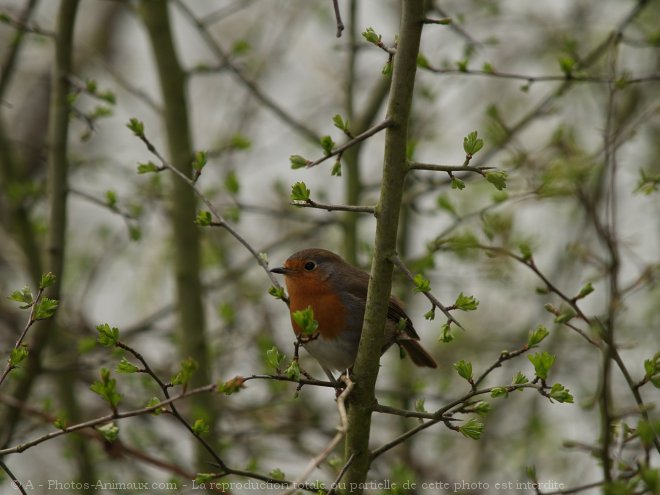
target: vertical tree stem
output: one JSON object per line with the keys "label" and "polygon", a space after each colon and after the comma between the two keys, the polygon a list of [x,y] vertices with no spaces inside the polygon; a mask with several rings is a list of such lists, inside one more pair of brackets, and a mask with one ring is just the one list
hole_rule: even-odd
{"label": "vertical tree stem", "polygon": [[375,402],[374,392],[391,288],[393,266],[387,259],[396,252],[397,231],[404,181],[407,169],[406,156],[408,121],[410,116],[416,71],[416,64],[424,16],[424,2],[420,0],[404,0],[402,4],[399,40],[399,45],[395,59],[387,116],[393,124],[386,131],[382,182],[379,202],[377,208],[377,223],[374,254],[363,329],[357,358],[353,369],[355,385],[349,408],[349,424],[346,443],[346,459],[354,455],[353,462],[346,473],[345,479],[349,486],[356,487],[351,493],[362,493],[360,486],[366,479],[370,464],[368,447],[371,416]]}
{"label": "vertical tree stem", "polygon": [[[175,271],[180,335],[181,356],[194,358],[199,367],[189,384],[194,387],[210,382],[210,368],[205,331],[205,322],[200,275],[200,243],[198,230],[193,221],[196,215],[196,199],[193,190],[187,183],[172,175],[172,190],[171,215],[175,256]],[[141,11],[148,32],[157,66],[164,104],[164,114],[170,160],[173,165],[187,177],[191,177],[193,152],[185,92],[186,88],[185,75],[179,63],[173,41],[168,10],[168,2],[157,0],[142,0]],[[195,397],[193,407],[196,417],[204,419],[212,426],[217,417],[214,413],[210,396]],[[206,453],[201,447],[198,451],[198,462],[202,463],[207,460]]]}

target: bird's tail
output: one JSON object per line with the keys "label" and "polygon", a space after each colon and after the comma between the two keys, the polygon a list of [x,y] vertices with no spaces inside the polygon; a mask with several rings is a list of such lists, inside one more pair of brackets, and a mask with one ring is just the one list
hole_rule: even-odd
{"label": "bird's tail", "polygon": [[422,367],[437,368],[437,364],[431,355],[420,345],[418,341],[411,339],[400,339],[396,341],[408,354],[415,365]]}

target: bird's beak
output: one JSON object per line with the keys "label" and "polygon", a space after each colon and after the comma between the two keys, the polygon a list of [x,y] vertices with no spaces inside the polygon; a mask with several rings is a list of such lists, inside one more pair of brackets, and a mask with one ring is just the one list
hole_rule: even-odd
{"label": "bird's beak", "polygon": [[289,271],[287,268],[283,267],[277,267],[270,270],[271,273],[274,273],[286,275]]}

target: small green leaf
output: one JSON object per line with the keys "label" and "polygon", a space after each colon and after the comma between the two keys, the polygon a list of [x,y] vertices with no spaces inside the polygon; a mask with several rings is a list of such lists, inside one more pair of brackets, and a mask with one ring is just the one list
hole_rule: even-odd
{"label": "small green leaf", "polygon": [[90,78],[91,79],[87,79],[85,87],[86,91],[93,94],[96,93],[97,89],[98,86],[96,81],[95,80]]}
{"label": "small green leaf", "polygon": [[19,366],[21,362],[22,362],[27,358],[29,354],[29,350],[27,345],[23,344],[18,347],[11,350],[9,361],[11,367],[14,368]]}
{"label": "small green leaf", "polygon": [[137,170],[138,174],[142,174],[149,173],[158,172],[160,169],[156,164],[151,161],[144,163],[138,163]]}
{"label": "small green leaf", "polygon": [[235,170],[231,170],[225,175],[224,184],[225,188],[230,194],[234,195],[239,193],[240,189],[240,184],[237,177]]}
{"label": "small green leaf", "polygon": [[474,412],[480,415],[480,416],[484,416],[490,412],[492,408],[491,404],[485,401],[478,401],[473,407]]}
{"label": "small green leaf", "polygon": [[249,52],[251,48],[249,41],[242,39],[238,39],[232,44],[231,51],[232,55],[236,56],[245,54]]}
{"label": "small green leaf", "polygon": [[533,365],[535,369],[535,375],[544,380],[546,380],[549,372],[555,361],[556,357],[544,351],[544,352],[534,354],[527,357]]}
{"label": "small green leaf", "polygon": [[467,155],[473,156],[483,148],[484,143],[483,139],[478,137],[478,133],[476,130],[471,132],[466,136],[464,137],[463,146],[464,150]]}
{"label": "small green leaf", "polygon": [[313,335],[316,331],[318,327],[318,322],[314,318],[314,312],[312,307],[308,305],[307,309],[295,311],[292,314],[292,318],[294,322],[299,328],[303,335],[308,336]]}
{"label": "small green leaf", "polygon": [[117,202],[117,196],[115,191],[109,190],[105,193],[106,200],[106,204],[111,208],[116,208]]}
{"label": "small green leaf", "polygon": [[377,34],[372,27],[368,27],[365,31],[360,34],[370,43],[375,44],[381,43],[382,38],[381,35]]}
{"label": "small green leaf", "polygon": [[443,342],[444,343],[449,343],[453,341],[455,337],[454,338],[454,333],[449,323],[445,323],[441,328],[441,332],[439,340]]}
{"label": "small green leaf", "polygon": [[348,121],[344,121],[344,120],[341,115],[338,114],[333,117],[332,121],[333,121],[335,127],[344,132],[348,132]]}
{"label": "small green leaf", "polygon": [[212,223],[212,216],[211,212],[204,210],[203,211],[199,211],[195,220],[194,223],[200,226],[210,226]]}
{"label": "small green leaf", "polygon": [[416,274],[413,279],[413,282],[415,286],[415,291],[425,293],[431,291],[430,281],[421,274]]}
{"label": "small green leaf", "polygon": [[472,418],[463,425],[459,427],[459,431],[466,437],[474,440],[478,440],[482,433],[484,428],[484,424],[475,418]]}
{"label": "small green leaf", "polygon": [[428,69],[430,66],[429,62],[426,56],[421,53],[418,53],[417,60],[417,67],[425,69]]}
{"label": "small green leaf", "polygon": [[285,293],[283,288],[279,287],[271,286],[268,291],[269,294],[277,299],[284,299],[285,297]]}
{"label": "small green leaf", "polygon": [[320,143],[325,155],[330,155],[332,151],[335,146],[335,144],[331,137],[332,136],[327,135],[320,137]]}
{"label": "small green leaf", "polygon": [[529,380],[522,372],[518,371],[514,377],[512,381],[513,386],[514,385],[520,385],[524,384],[529,383]]}
{"label": "small green leaf", "polygon": [[140,137],[144,137],[144,125],[142,122],[135,118],[131,118],[127,124],[127,126],[136,136]]}
{"label": "small green leaf", "polygon": [[427,320],[433,320],[435,317],[435,307],[424,314],[424,318]]}
{"label": "small green leaf", "polygon": [[311,161],[307,159],[300,155],[291,155],[289,158],[292,170],[293,169],[297,169],[302,168],[307,166]]}
{"label": "small green leaf", "polygon": [[53,425],[57,428],[61,430],[65,429],[67,427],[67,423],[65,419],[61,417],[58,417],[53,421]]}
{"label": "small green leaf", "polygon": [[436,203],[439,208],[444,210],[454,215],[457,213],[455,207],[449,198],[444,194],[440,194],[436,199]]}
{"label": "small green leaf", "polygon": [[175,374],[171,379],[171,385],[186,385],[189,381],[191,377],[197,369],[198,365],[196,361],[193,358],[189,357],[180,362],[180,367],[181,365],[180,371]]}
{"label": "small green leaf", "polygon": [[277,468],[276,468],[271,471],[270,471],[269,475],[272,479],[280,481],[285,479],[286,478],[285,474],[281,469]]}
{"label": "small green leaf", "polygon": [[637,433],[639,436],[641,442],[645,447],[650,448],[652,445],[657,434],[657,432],[660,428],[660,421],[655,421],[651,423],[643,419],[638,422],[637,429]]}
{"label": "small green leaf", "polygon": [[35,307],[34,316],[34,320],[40,320],[47,319],[53,316],[59,304],[60,303],[56,300],[45,297],[38,301]]}
{"label": "small green leaf", "polygon": [[480,302],[472,296],[466,296],[461,292],[455,301],[454,306],[458,309],[464,311],[471,311],[476,310]]}
{"label": "small green leaf", "polygon": [[252,144],[251,140],[246,136],[236,133],[238,134],[234,134],[230,137],[229,144],[229,148],[236,150],[246,150],[250,148]]}
{"label": "small green leaf", "polygon": [[215,473],[197,473],[195,480],[195,482],[199,485],[201,485],[211,481],[217,476]]}
{"label": "small green leaf", "polygon": [[571,308],[564,308],[562,312],[555,318],[554,322],[560,324],[566,323],[575,317],[576,315],[575,311]]}
{"label": "small green leaf", "polygon": [[276,347],[272,347],[272,348],[266,351],[266,358],[268,365],[278,372],[281,370],[281,367],[284,362],[286,358]]}
{"label": "small green leaf", "polygon": [[112,105],[116,104],[116,95],[111,91],[110,90],[106,90],[106,91],[99,92],[97,95],[100,99]]}
{"label": "small green leaf", "polygon": [[340,177],[342,174],[341,162],[338,158],[334,164],[332,169],[331,172],[331,176],[335,176]]}
{"label": "small green leaf", "polygon": [[522,242],[518,243],[518,248],[524,261],[528,261],[532,258],[533,254],[531,245],[527,242]]}
{"label": "small green leaf", "polygon": [[537,329],[529,331],[527,344],[528,348],[532,348],[539,344],[543,340],[546,338],[549,332],[545,327],[541,325]]}
{"label": "small green leaf", "polygon": [[460,376],[469,382],[473,381],[472,380],[473,371],[471,362],[463,360],[461,360],[453,364],[454,367]]}
{"label": "small green leaf", "polygon": [[461,190],[465,189],[465,183],[464,181],[453,176],[451,178],[451,188]]}
{"label": "small green leaf", "polygon": [[49,287],[53,284],[56,279],[56,277],[52,272],[48,272],[44,274],[42,274],[39,286],[40,289],[44,289]]}
{"label": "small green leaf", "polygon": [[575,59],[566,55],[564,55],[559,57],[558,61],[561,71],[565,73],[566,75],[570,75],[577,63]]}
{"label": "small green leaf", "polygon": [[425,405],[425,399],[418,399],[417,401],[416,399],[414,406],[414,410],[417,412],[426,412]]}
{"label": "small green leaf", "polygon": [[119,434],[119,427],[114,423],[109,423],[102,426],[97,427],[96,430],[103,436],[106,441],[110,442],[114,442],[118,438]]}
{"label": "small green leaf", "polygon": [[310,199],[311,191],[309,190],[304,182],[296,182],[292,187],[290,196],[292,201],[306,201]]}
{"label": "small green leaf", "polygon": [[192,167],[196,172],[201,172],[207,163],[207,151],[197,151],[194,156],[192,163]]}
{"label": "small green leaf", "polygon": [[21,309],[25,309],[30,308],[34,301],[33,299],[33,295],[30,289],[26,286],[20,290],[13,291],[8,297],[10,299],[17,302],[26,304],[23,306],[21,306]]}
{"label": "small green leaf", "polygon": [[393,64],[391,60],[388,60],[384,65],[381,71],[381,74],[386,77],[390,77],[392,75],[393,71]]}
{"label": "small green leaf", "polygon": [[291,363],[284,372],[284,375],[294,380],[299,380],[301,372],[298,363],[299,362],[295,360],[291,362]]}
{"label": "small green leaf", "polygon": [[507,187],[506,180],[508,176],[507,172],[498,170],[490,170],[485,172],[485,177],[487,181],[494,185],[497,190],[502,190]]}
{"label": "small green leaf", "polygon": [[[146,407],[153,407],[161,403],[160,399],[156,397],[153,397],[147,402]],[[156,416],[161,414],[161,413],[165,412],[165,408],[161,407],[158,407],[152,411],[152,414]]]}
{"label": "small green leaf", "polygon": [[593,286],[591,282],[587,282],[581,289],[575,299],[577,300],[582,299],[593,292],[594,290]]}
{"label": "small green leaf", "polygon": [[561,403],[574,403],[573,397],[570,393],[568,389],[567,389],[562,385],[557,383],[552,386],[549,394],[552,399],[556,400]]}
{"label": "small green leaf", "polygon": [[502,397],[506,397],[508,396],[508,392],[506,388],[502,387],[494,387],[491,391],[491,397],[495,398]]}
{"label": "small green leaf", "polygon": [[195,435],[200,436],[201,436],[209,432],[210,430],[209,424],[203,419],[200,418],[195,420],[194,424],[192,426],[192,430]]}
{"label": "small green leaf", "polygon": [[100,372],[101,380],[94,382],[89,389],[97,394],[107,402],[108,402],[113,409],[117,406],[121,399],[121,395],[116,391],[116,379],[111,378],[110,371],[105,368],[101,368]]}
{"label": "small green leaf", "polygon": [[107,347],[113,347],[118,343],[119,339],[119,332],[118,328],[114,327],[111,328],[107,323],[97,325],[96,328],[99,334],[97,340],[100,345]]}
{"label": "small green leaf", "polygon": [[118,373],[135,373],[139,371],[139,367],[127,360],[126,358],[122,357],[115,370]]}
{"label": "small green leaf", "polygon": [[492,74],[495,72],[493,65],[491,63],[485,62],[482,67],[482,69],[485,73]]}

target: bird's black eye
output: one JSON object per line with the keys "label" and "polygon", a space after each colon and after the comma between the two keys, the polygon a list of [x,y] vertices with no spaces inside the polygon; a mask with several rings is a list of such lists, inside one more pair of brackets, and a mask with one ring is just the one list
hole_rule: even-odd
{"label": "bird's black eye", "polygon": [[316,268],[317,264],[312,261],[309,261],[304,264],[304,269],[308,271],[312,271]]}

